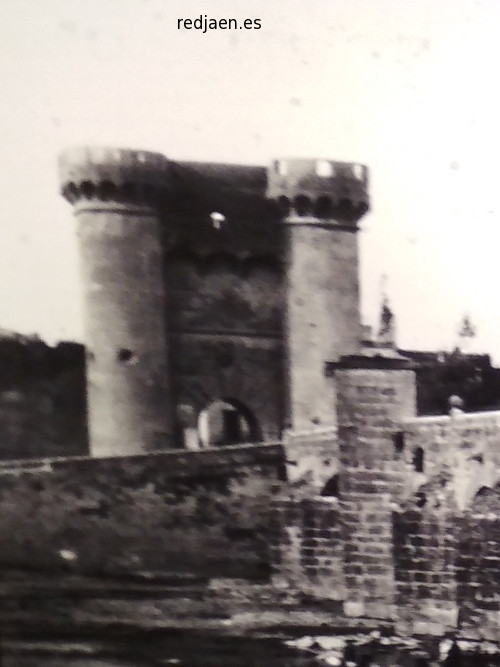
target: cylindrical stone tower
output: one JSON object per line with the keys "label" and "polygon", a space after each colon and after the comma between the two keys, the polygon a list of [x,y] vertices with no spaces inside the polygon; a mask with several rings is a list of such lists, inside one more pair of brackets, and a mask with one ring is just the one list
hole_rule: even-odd
{"label": "cylindrical stone tower", "polygon": [[131,455],[172,446],[173,423],[168,381],[165,288],[162,272],[163,258],[158,207],[167,183],[168,161],[163,155],[149,152],[115,149],[82,148],[69,150],[60,157],[59,166],[62,194],[73,206],[77,220],[84,290],[85,330],[87,354],[87,383],[90,445],[91,455],[97,457]]}
{"label": "cylindrical stone tower", "polygon": [[268,197],[276,201],[283,211],[283,221],[287,228],[288,255],[287,260],[288,295],[287,300],[287,334],[292,430],[298,432],[334,427],[336,422],[335,387],[333,378],[325,376],[325,362],[339,359],[342,355],[355,353],[359,350],[361,335],[359,300],[357,222],[368,209],[368,171],[365,166],[324,160],[284,159],[273,162],[268,172]]}

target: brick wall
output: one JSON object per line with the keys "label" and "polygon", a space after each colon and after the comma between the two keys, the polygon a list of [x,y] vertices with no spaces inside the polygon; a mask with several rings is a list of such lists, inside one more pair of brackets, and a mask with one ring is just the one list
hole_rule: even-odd
{"label": "brick wall", "polygon": [[457,573],[457,600],[460,607],[460,624],[463,631],[469,634],[480,632],[483,637],[498,640],[498,619],[500,612],[500,518],[491,516],[477,515],[470,515],[457,518],[458,538],[456,563]]}
{"label": "brick wall", "polygon": [[343,600],[345,595],[344,589],[342,528],[337,499],[316,497],[308,499],[297,499],[289,498],[276,501],[273,505],[274,524],[276,529],[276,536],[273,548],[273,558],[276,584],[291,588],[318,598],[326,598],[330,600]]}
{"label": "brick wall", "polygon": [[389,493],[352,493],[347,491],[342,493],[341,510],[343,524],[342,537],[344,548],[344,570],[347,595],[344,609],[347,616],[367,616],[377,618],[392,617],[394,600],[394,569],[392,551],[392,526],[390,520],[391,502]]}
{"label": "brick wall", "polygon": [[[355,425],[357,432],[357,445],[354,452],[354,457],[350,462],[346,461],[346,465],[364,464],[368,468],[382,465],[386,462],[394,460],[394,434],[400,427],[401,420],[415,415],[416,407],[416,394],[414,373],[411,369],[392,367],[390,360],[373,360],[373,367],[356,367],[357,358],[346,358],[345,367],[339,367],[335,372],[337,388],[337,409],[339,426]],[[365,363],[361,357],[359,364]],[[347,367],[349,363],[353,364],[352,368]]]}
{"label": "brick wall", "polygon": [[[456,595],[457,591],[455,575],[456,533],[452,515],[446,507],[435,508],[412,506],[408,502],[405,507],[393,514],[394,561],[395,566],[397,616],[400,632],[439,635],[456,627],[457,617]],[[422,501],[422,496],[417,496],[418,500]]]}
{"label": "brick wall", "polygon": [[395,609],[395,580],[393,551],[392,510],[394,501],[401,496],[404,481],[394,442],[394,437],[402,417],[415,415],[415,374],[402,359],[372,359],[352,357],[344,359],[335,371],[335,380],[337,385],[340,465],[340,507],[343,525],[342,536],[344,547],[344,569],[346,589],[345,613],[350,616],[369,616],[373,618],[393,618]]}
{"label": "brick wall", "polygon": [[483,489],[475,497],[468,511],[455,519],[457,537],[456,573],[457,581],[457,600],[460,607],[460,627],[464,633],[475,634],[494,641],[498,641],[498,620],[500,613],[500,490],[498,486],[494,489]]}
{"label": "brick wall", "polygon": [[406,507],[394,513],[394,550],[396,585],[397,629],[402,634],[425,634],[438,636],[450,631],[457,631],[463,636],[472,639],[498,640],[498,619],[500,612],[500,521],[498,512],[483,514],[472,511],[462,514],[452,508],[453,500],[449,499],[443,506]]}

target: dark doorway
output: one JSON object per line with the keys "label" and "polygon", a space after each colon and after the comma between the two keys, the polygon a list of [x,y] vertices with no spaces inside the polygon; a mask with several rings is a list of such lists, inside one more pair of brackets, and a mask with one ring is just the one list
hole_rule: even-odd
{"label": "dark doorway", "polygon": [[225,446],[260,441],[259,430],[256,424],[256,420],[248,409],[235,401],[218,399],[209,404],[205,409],[201,411],[198,420],[198,430],[201,447]]}

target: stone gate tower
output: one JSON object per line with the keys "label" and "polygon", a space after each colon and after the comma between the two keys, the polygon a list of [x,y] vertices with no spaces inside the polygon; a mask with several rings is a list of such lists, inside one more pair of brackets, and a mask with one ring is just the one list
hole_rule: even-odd
{"label": "stone gate tower", "polygon": [[[192,417],[188,428],[195,429],[207,406],[230,406],[235,428],[223,414],[221,433],[207,443],[232,444],[280,436],[291,417],[290,438],[314,431],[331,450],[336,440],[336,402],[335,379],[325,373],[326,364],[359,351],[361,340],[359,301],[357,223],[368,208],[368,174],[365,166],[322,160],[287,159],[275,161],[270,168],[174,162],[159,154],[132,150],[87,148],[67,151],[60,158],[61,190],[73,207],[78,222],[85,304],[90,451],[92,456],[123,456],[183,445],[183,425],[174,421],[186,405]],[[198,429],[189,442],[190,448],[203,444]]]}
{"label": "stone gate tower", "polygon": [[324,160],[286,159],[274,162],[268,172],[268,197],[278,202],[283,211],[283,221],[287,231],[287,280],[288,284],[286,326],[292,429],[294,433],[334,427],[336,419],[335,385],[333,379],[325,374],[325,362],[337,361],[342,355],[354,354],[360,350],[361,332],[359,297],[357,222],[368,209],[368,171],[365,166]]}
{"label": "stone gate tower", "polygon": [[165,285],[163,277],[163,259],[158,208],[167,180],[168,163],[164,155],[140,151],[86,148],[69,150],[61,156],[59,163],[62,194],[73,206],[77,220],[84,288],[84,303],[87,355],[87,384],[91,456],[101,457],[142,453],[167,446],[172,439],[172,408],[169,397],[165,311]]}

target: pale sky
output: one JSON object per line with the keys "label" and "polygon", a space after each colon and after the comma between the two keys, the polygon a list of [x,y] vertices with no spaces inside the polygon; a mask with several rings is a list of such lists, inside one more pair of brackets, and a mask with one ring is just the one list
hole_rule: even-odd
{"label": "pale sky", "polygon": [[[58,195],[56,155],[71,145],[92,144],[158,150],[172,159],[264,164],[279,156],[320,157],[365,163],[370,167],[372,210],[362,222],[361,245],[362,313],[366,323],[378,321],[381,276],[385,273],[387,290],[396,319],[400,347],[452,349],[463,313],[468,312],[479,331],[472,349],[490,353],[500,363],[500,310],[495,293],[500,282],[500,209],[497,201],[500,147],[500,88],[497,74],[500,61],[500,2],[494,0],[91,0],[0,0],[0,133],[3,156],[0,185],[0,327],[27,333],[37,332],[49,341],[83,338],[77,245],[70,207]],[[249,31],[178,31],[177,18],[195,18],[202,14],[216,18],[260,18],[262,29]]]}

